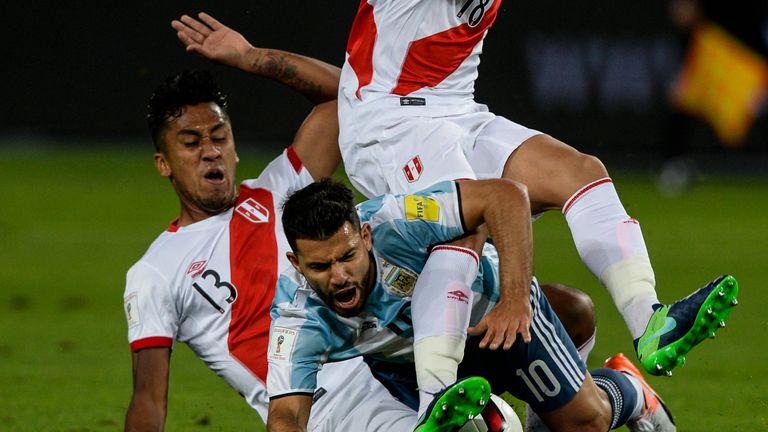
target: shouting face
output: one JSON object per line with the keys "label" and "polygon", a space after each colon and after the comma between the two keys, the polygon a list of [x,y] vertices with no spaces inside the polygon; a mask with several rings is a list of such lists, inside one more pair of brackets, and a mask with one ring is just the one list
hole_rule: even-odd
{"label": "shouting face", "polygon": [[170,118],[164,128],[162,150],[155,154],[155,165],[160,174],[170,179],[181,202],[180,226],[187,225],[228,210],[234,203],[236,198],[235,181],[237,158],[231,126],[228,117],[216,103],[202,103],[183,107],[179,116]]}
{"label": "shouting face", "polygon": [[365,225],[358,231],[348,221],[332,236],[325,240],[297,239],[295,253],[288,252],[288,258],[297,270],[302,273],[311,287],[328,306],[341,316],[351,317],[360,313],[375,283],[375,269],[370,253],[372,246],[370,225]]}

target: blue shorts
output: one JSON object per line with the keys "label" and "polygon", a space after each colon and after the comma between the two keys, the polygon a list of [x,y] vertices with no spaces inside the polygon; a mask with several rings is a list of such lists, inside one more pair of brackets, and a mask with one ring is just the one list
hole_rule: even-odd
{"label": "blue shorts", "polygon": [[[575,396],[584,382],[586,369],[566,331],[537,284],[533,282],[530,297],[532,309],[531,342],[526,345],[519,336],[509,351],[480,349],[478,345],[482,337],[470,337],[467,341],[464,358],[459,367],[458,377],[481,375],[490,381],[494,393],[501,394],[507,391],[517,398],[528,403],[535,412],[548,412],[563,406]],[[418,409],[418,396],[415,372],[413,364],[393,363],[365,358],[375,377],[396,397],[413,409]]]}
{"label": "blue shorts", "polygon": [[459,367],[459,376],[479,375],[489,380],[493,393],[500,394],[507,391],[517,398],[528,403],[535,412],[547,412],[563,406],[576,395],[584,381],[586,369],[566,331],[537,284],[533,283],[530,295],[532,309],[531,342],[525,345],[519,335],[509,352],[501,349],[494,351],[478,348],[482,336],[470,337],[467,341],[464,358]]}

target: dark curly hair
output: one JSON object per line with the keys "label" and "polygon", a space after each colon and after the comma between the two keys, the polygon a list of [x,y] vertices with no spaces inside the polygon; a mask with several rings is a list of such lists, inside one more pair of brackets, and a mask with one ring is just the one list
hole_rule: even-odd
{"label": "dark curly hair", "polygon": [[164,150],[165,144],[162,138],[162,134],[168,121],[181,115],[181,111],[184,106],[210,102],[216,103],[226,115],[227,97],[216,85],[211,74],[207,71],[201,70],[194,70],[190,71],[184,71],[174,76],[167,78],[164,83],[158,86],[151,97],[147,106],[147,122],[156,151]]}
{"label": "dark curly hair", "polygon": [[283,205],[282,224],[287,239],[293,251],[297,254],[296,239],[325,240],[331,237],[348,221],[356,230],[360,231],[360,221],[354,203],[354,195],[351,189],[339,182],[326,178],[309,185],[290,195]]}

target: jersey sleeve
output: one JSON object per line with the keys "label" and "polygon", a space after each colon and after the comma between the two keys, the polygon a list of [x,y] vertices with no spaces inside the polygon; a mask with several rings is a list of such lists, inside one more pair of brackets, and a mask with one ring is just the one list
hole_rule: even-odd
{"label": "jersey sleeve", "polygon": [[275,299],[272,308],[272,321],[268,353],[268,364],[267,387],[271,399],[293,394],[312,394],[317,386],[317,374],[327,356],[328,348],[328,329],[306,304],[309,294],[308,290],[299,289],[293,281],[283,275],[278,282]]}
{"label": "jersey sleeve", "polygon": [[252,180],[247,180],[243,183],[250,188],[262,187],[285,196],[312,183],[314,180],[302,162],[292,146],[284,150],[282,154],[269,163],[267,166],[257,178]]}
{"label": "jersey sleeve", "polygon": [[455,181],[443,181],[417,193],[405,195],[387,195],[364,202],[358,206],[361,222],[371,224],[375,243],[379,252],[385,255],[398,254],[406,258],[415,254],[419,255],[426,254],[429,248],[433,245],[452,240],[466,232],[461,211],[461,197]]}
{"label": "jersey sleeve", "polygon": [[160,347],[171,347],[178,329],[178,318],[168,282],[158,271],[145,263],[139,262],[130,269],[127,275],[126,288],[124,298],[124,309],[128,325],[128,339],[132,352],[145,348]]}

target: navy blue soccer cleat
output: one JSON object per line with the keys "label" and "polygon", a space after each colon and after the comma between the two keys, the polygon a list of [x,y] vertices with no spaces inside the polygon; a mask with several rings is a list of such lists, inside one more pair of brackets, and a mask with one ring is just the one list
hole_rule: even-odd
{"label": "navy blue soccer cleat", "polygon": [[638,357],[644,369],[650,374],[671,376],[673,367],[684,364],[686,354],[698,344],[707,338],[714,338],[716,330],[725,326],[726,319],[738,303],[737,297],[739,289],[738,283],[734,277],[725,274],[688,296],[670,305],[655,305],[654,312],[643,335],[634,341]]}

